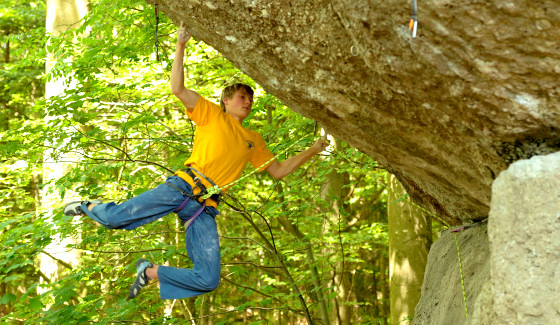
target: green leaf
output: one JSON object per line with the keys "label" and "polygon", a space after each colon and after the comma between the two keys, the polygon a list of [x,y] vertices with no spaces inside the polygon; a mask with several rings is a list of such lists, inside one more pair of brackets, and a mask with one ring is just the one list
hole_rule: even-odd
{"label": "green leaf", "polygon": [[12,303],[16,301],[16,296],[12,294],[8,293],[1,297],[0,299],[0,305],[3,304],[7,304]]}
{"label": "green leaf", "polygon": [[[157,31],[161,61],[154,60],[154,6],[139,0],[94,0],[79,29],[58,36],[46,34],[45,24],[46,2],[6,0],[7,14],[0,19],[2,45],[10,41],[10,59],[0,71],[0,107],[10,107],[0,111],[1,127],[0,173],[2,177],[0,209],[0,269],[4,270],[2,281],[10,295],[0,298],[6,304],[14,303],[10,317],[28,322],[49,324],[122,322],[159,324],[184,322],[179,303],[169,314],[160,299],[157,286],[149,285],[143,289],[141,300],[125,301],[136,259],[146,258],[156,263],[185,268],[192,266],[185,249],[185,230],[173,215],[131,231],[109,230],[90,219],[63,216],[60,209],[67,201],[88,198],[120,203],[160,184],[169,173],[164,167],[176,170],[191,155],[195,125],[183,115],[184,107],[169,91],[169,79],[177,26],[161,12]],[[213,316],[214,321],[223,324],[236,324],[245,308],[260,305],[283,311],[284,322],[304,322],[294,292],[294,284],[306,295],[322,292],[330,305],[338,303],[334,288],[318,287],[310,269],[315,266],[323,283],[331,283],[332,275],[351,270],[356,292],[347,304],[361,303],[353,322],[377,324],[372,315],[379,309],[386,277],[379,265],[387,265],[386,174],[374,160],[342,142],[328,155],[318,156],[279,183],[264,173],[257,173],[239,183],[230,191],[238,200],[226,197],[225,201],[244,211],[245,216],[223,204],[217,220],[221,235],[222,273],[233,281],[275,297],[263,299],[256,292],[224,282],[215,292],[195,298],[197,310],[227,310],[231,312]],[[187,43],[185,62],[189,75],[185,85],[215,103],[224,86],[233,82],[249,83],[256,90],[251,117],[243,122],[245,126],[262,134],[269,148],[285,160],[312,145],[318,133],[314,122],[295,113],[241,72],[215,50],[197,39]],[[37,254],[49,243],[56,245],[59,241],[56,235],[77,241],[70,246],[60,245],[61,252],[79,248],[82,252],[71,269],[65,268],[61,277],[39,285],[34,264]],[[44,99],[45,80],[73,80],[76,87],[59,96]],[[257,310],[246,313],[248,323],[277,324],[278,313]],[[51,174],[47,171],[45,137],[54,151],[48,155],[57,163],[72,161]],[[59,60],[49,74],[44,73],[48,38],[49,58],[56,54]],[[49,193],[62,199],[44,200],[41,210],[32,193]],[[279,260],[283,261],[295,284],[279,267]],[[11,168],[18,160],[27,161],[27,167]],[[59,118],[45,121],[45,115]],[[36,298],[39,286],[44,294]],[[335,187],[331,196],[325,189]],[[315,259],[310,261],[309,246]],[[20,296],[22,286],[28,290]]]}
{"label": "green leaf", "polygon": [[146,191],[150,189],[148,188],[138,188],[133,191],[134,196],[137,196]]}
{"label": "green leaf", "polygon": [[9,276],[4,279],[4,282],[7,283],[11,281],[19,280],[22,277],[19,275],[11,275],[13,276]]}
{"label": "green leaf", "polygon": [[44,307],[44,304],[41,302],[40,297],[36,297],[29,300],[29,305],[30,309],[36,312],[40,310]]}

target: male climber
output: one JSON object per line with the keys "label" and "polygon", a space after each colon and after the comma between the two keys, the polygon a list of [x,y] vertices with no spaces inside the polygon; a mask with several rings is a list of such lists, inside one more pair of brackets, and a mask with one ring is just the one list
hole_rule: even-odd
{"label": "male climber", "polygon": [[186,115],[197,125],[192,153],[185,164],[187,168],[168,178],[165,183],[120,204],[97,201],[78,201],[67,204],[64,208],[64,214],[73,216],[86,214],[107,228],[131,230],[174,212],[184,222],[186,229],[186,249],[194,265],[192,270],[154,264],[142,258],[136,262],[137,276],[130,289],[129,298],[135,298],[148,281],[158,279],[160,283],[160,299],[177,299],[197,296],[214,290],[220,282],[220,247],[215,217],[218,213],[219,195],[215,194],[209,197],[207,189],[216,185],[221,188],[236,181],[249,161],[259,171],[265,170],[276,179],[286,176],[327,147],[327,143],[320,139],[310,148],[280,163],[266,147],[261,135],[242,126],[242,121],[249,116],[252,107],[253,91],[248,85],[234,83],[223,90],[219,105],[210,102],[195,92],[184,87],[183,58],[186,44],[191,37],[182,22],[177,34],[176,52],[171,75],[172,93],[186,106]]}

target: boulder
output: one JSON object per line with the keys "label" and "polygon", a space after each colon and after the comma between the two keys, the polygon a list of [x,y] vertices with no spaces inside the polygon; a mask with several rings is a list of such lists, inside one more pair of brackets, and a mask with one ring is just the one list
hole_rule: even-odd
{"label": "boulder", "polygon": [[513,161],[558,151],[560,143],[559,129],[560,59],[560,2],[554,0],[532,1],[527,0],[509,1],[504,0],[460,2],[447,0],[418,1],[418,37],[413,38],[408,28],[412,14],[410,1],[297,0],[256,1],[251,0],[157,0],[160,9],[177,24],[184,20],[193,35],[214,47],[238,67],[293,110],[317,121],[331,133],[372,157],[396,175],[414,200],[450,225],[460,224],[468,220],[482,220],[488,215],[492,180]]}
{"label": "boulder", "polygon": [[[422,287],[421,297],[415,309],[413,324],[418,325],[459,325],[466,324],[471,325],[490,324],[492,295],[490,276],[490,256],[487,227],[486,223],[478,223],[473,227],[453,234],[449,229],[442,232],[431,248],[428,257],[428,262]],[[459,265],[459,253],[457,249],[457,242],[459,247],[461,262],[461,269]],[[464,288],[464,294],[461,278],[463,278]]]}
{"label": "boulder", "polygon": [[[487,324],[557,324],[560,317],[560,303],[557,296],[560,291],[560,221],[560,152],[518,161],[512,164],[496,178],[492,187],[492,197],[488,225],[477,223],[472,227],[453,234],[449,229],[444,231],[431,247],[420,300],[415,309],[414,324],[466,324],[470,325]],[[468,317],[465,309],[461,279],[461,273],[464,280]],[[460,249],[462,273],[459,268],[459,256],[457,242]]]}
{"label": "boulder", "polygon": [[560,317],[560,242],[560,179],[560,152],[551,155],[534,157],[528,160],[517,161],[499,175],[492,187],[492,197],[488,232],[490,245],[493,300],[495,324],[558,324]]}

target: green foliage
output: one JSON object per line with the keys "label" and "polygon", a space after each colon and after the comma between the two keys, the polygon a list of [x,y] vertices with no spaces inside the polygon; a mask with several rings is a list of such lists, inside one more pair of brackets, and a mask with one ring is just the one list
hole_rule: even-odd
{"label": "green foliage", "polygon": [[[124,300],[134,277],[134,260],[144,256],[156,263],[181,267],[192,265],[184,249],[184,229],[172,215],[133,231],[107,230],[88,218],[67,218],[60,213],[64,202],[78,197],[120,202],[160,184],[190,156],[195,126],[185,116],[182,105],[170,94],[169,81],[176,27],[162,14],[158,27],[160,61],[155,60],[155,19],[152,7],[142,1],[93,1],[81,27],[59,36],[45,35],[45,3],[10,0],[0,19],[2,43],[11,42],[10,62],[3,62],[0,96],[1,113],[0,198],[0,320],[7,322],[23,321],[32,324],[143,322],[152,324],[179,323],[192,318],[226,325],[247,319],[250,324],[276,323],[280,317],[289,322],[304,318],[297,287],[314,317],[320,317],[319,304],[323,298],[334,316],[335,303],[350,308],[353,323],[373,323],[387,315],[382,288],[387,282],[387,247],[385,173],[372,159],[341,142],[279,183],[264,173],[253,175],[231,189],[218,219],[222,251],[222,283],[216,291],[200,297],[174,301],[160,301],[157,285],[149,284],[135,301]],[[256,89],[254,108],[247,126],[261,133],[272,151],[283,159],[311,146],[320,133],[315,123],[294,113],[206,44],[194,39],[187,46],[187,86],[216,102],[223,86],[235,81],[247,82]],[[39,261],[46,260],[47,246],[56,244],[60,250],[79,254],[76,264],[60,258],[55,274],[46,274]],[[44,94],[45,81],[63,80],[68,86],[63,94],[45,99]],[[60,177],[49,178],[51,162],[70,162]],[[57,57],[56,65],[45,75],[46,49]],[[343,299],[337,294],[346,282],[351,284],[351,294]],[[54,203],[45,199],[49,192],[58,196]]]}

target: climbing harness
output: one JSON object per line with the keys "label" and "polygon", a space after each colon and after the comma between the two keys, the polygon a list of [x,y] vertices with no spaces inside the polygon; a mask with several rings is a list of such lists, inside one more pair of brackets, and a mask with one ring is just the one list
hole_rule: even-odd
{"label": "climbing harness", "polygon": [[[211,199],[215,201],[218,205],[223,194],[216,184],[208,177],[194,168],[189,166],[187,169],[181,170],[191,177],[191,178],[195,184],[195,188],[198,187],[201,191],[194,197],[200,197],[204,201],[207,199]],[[212,186],[208,189],[201,181],[200,177],[201,177],[207,181]],[[195,173],[199,175],[199,178]]]}
{"label": "climbing harness", "polygon": [[[186,169],[181,170],[190,176],[195,184],[195,188],[199,188],[200,192],[196,195],[187,193],[172,183],[166,182],[167,185],[180,192],[186,198],[183,202],[174,212],[177,212],[183,209],[191,198],[196,200],[201,199],[202,206],[193,216],[188,219],[183,221],[187,229],[203,210],[206,206],[206,199],[213,199],[218,205],[223,194],[222,190],[233,186],[256,172],[274,160],[297,144],[301,139],[294,142],[269,160],[253,170],[253,171],[234,181],[221,187],[217,185],[208,177],[194,168],[190,166]],[[212,186],[208,188],[202,183],[200,178],[201,177],[206,180]]]}
{"label": "climbing harness", "polygon": [[[190,199],[195,199],[196,201],[196,198],[189,194],[184,191],[175,185],[169,182],[166,182],[165,184],[180,192],[182,195],[186,197],[186,199],[182,202],[180,206],[176,208],[173,212],[177,213],[178,212],[180,211],[186,206]],[[188,228],[197,217],[205,210],[206,206],[205,202],[203,202],[200,208],[191,216],[187,219],[186,220],[182,220],[183,224],[186,226],[186,230],[188,230]]]}
{"label": "climbing harness", "polygon": [[155,41],[156,57],[159,62],[159,57],[158,38],[158,31],[159,19],[158,4],[156,3],[154,7],[155,13],[156,22],[155,29]]}
{"label": "climbing harness", "polygon": [[[202,203],[201,207],[191,216],[188,218],[182,221],[185,226],[185,230],[187,230],[197,217],[204,211],[206,207],[206,203]],[[177,212],[176,213],[184,208],[188,202],[190,198],[191,197],[187,197],[185,201],[173,212]]]}
{"label": "climbing harness", "polygon": [[[200,177],[204,178],[207,181],[213,186],[209,189],[217,189],[217,185],[209,178],[191,166],[186,169],[180,170],[187,174],[193,181],[195,185],[193,189],[199,188],[200,192],[196,194],[188,194],[180,189],[174,185],[170,183],[165,183],[175,189],[181,192],[184,196],[188,196],[193,198],[197,200],[204,201],[207,199],[211,199],[218,204],[220,203],[221,197],[224,194],[220,191],[213,190],[208,196],[209,191],[205,185],[201,181]],[[196,176],[195,173],[197,173],[201,177]]]}
{"label": "climbing harness", "polygon": [[416,38],[417,32],[417,27],[418,23],[417,18],[417,0],[412,0],[412,17],[409,24],[409,29],[411,32],[411,34],[412,38]]}
{"label": "climbing harness", "polygon": [[[192,189],[200,188],[200,192],[197,194],[188,194],[173,184],[165,182],[166,184],[180,192],[185,196],[190,197],[198,201],[199,197],[203,202],[207,199],[211,199],[218,204],[220,203],[220,200],[223,193],[220,191],[217,192],[213,191],[208,196],[209,192],[207,188],[201,181],[200,177],[203,177],[207,181],[213,186],[210,188],[217,188],[217,185],[209,178],[191,166],[186,169],[181,170],[186,173],[192,179],[196,186]],[[195,175],[195,171],[196,173],[201,176],[199,177]],[[175,211],[176,212],[182,209],[182,207]]]}
{"label": "climbing harness", "polygon": [[[206,198],[202,198],[208,192],[205,185],[201,181],[199,177],[194,174],[195,172],[208,181],[212,186],[216,186],[212,180],[204,175],[202,173],[191,167],[188,168],[183,170],[181,170],[191,177],[196,186],[192,189],[199,188],[201,193],[195,194],[190,194],[186,192],[177,186],[167,181],[165,184],[180,192],[186,198],[173,212],[177,213],[183,209],[191,199],[198,201],[200,197],[202,200],[201,206],[194,214],[187,219],[182,220],[184,225],[187,230],[197,217],[205,210],[206,206]],[[222,193],[218,193],[210,196],[209,198],[213,200],[218,204],[219,204]]]}

